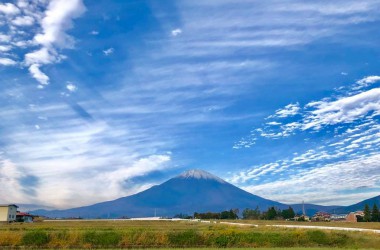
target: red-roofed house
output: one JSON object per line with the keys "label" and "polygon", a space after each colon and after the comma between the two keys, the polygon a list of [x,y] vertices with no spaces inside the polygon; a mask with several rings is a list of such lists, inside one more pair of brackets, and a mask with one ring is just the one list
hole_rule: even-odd
{"label": "red-roofed house", "polygon": [[16,221],[19,222],[33,222],[33,216],[30,214],[23,212],[21,212],[17,211],[16,217]]}

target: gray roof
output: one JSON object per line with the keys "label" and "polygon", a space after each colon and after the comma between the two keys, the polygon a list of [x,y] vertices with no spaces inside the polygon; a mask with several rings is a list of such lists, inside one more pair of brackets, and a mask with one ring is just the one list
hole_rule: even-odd
{"label": "gray roof", "polygon": [[14,204],[0,204],[0,207],[6,207],[13,206],[17,208],[18,208],[18,206]]}

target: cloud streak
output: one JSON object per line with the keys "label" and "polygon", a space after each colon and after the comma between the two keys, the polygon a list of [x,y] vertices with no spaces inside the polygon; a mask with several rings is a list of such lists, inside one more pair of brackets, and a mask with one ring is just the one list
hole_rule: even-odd
{"label": "cloud streak", "polygon": [[71,48],[74,42],[72,38],[64,32],[72,27],[72,20],[84,13],[85,8],[81,0],[72,0],[68,1],[60,0],[52,0],[49,4],[45,12],[42,21],[41,19],[42,32],[34,36],[34,41],[41,46],[41,49],[35,51],[27,54],[25,57],[25,62],[28,67],[29,65],[29,70],[32,75],[40,84],[45,85],[49,84],[49,77],[44,73],[40,69],[42,65],[59,62],[61,58],[56,50],[59,48]]}

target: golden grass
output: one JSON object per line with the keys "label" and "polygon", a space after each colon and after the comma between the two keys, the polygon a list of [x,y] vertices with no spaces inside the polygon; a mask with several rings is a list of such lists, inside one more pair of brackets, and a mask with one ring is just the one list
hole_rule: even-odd
{"label": "golden grass", "polygon": [[[309,225],[356,227],[362,228],[366,225],[371,225],[367,228],[377,229],[380,223],[308,223],[269,221],[237,221],[241,223],[259,224],[259,227],[246,227],[232,226],[216,223],[204,223],[185,221],[79,221],[61,221],[34,223],[16,223],[4,225],[0,225],[0,247],[14,248],[19,247],[39,247],[55,249],[82,248],[134,248],[149,247],[153,248],[176,247],[264,247],[315,247],[322,246],[331,248],[339,247],[361,249],[367,248],[380,249],[380,235],[372,233],[311,230],[268,227],[263,225],[270,224],[286,224]],[[48,242],[41,245],[25,245],[24,236],[35,232],[43,232],[49,236]]]}

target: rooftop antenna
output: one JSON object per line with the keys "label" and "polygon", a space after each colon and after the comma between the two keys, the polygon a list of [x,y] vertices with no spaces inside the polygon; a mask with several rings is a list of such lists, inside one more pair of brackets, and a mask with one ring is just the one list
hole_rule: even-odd
{"label": "rooftop antenna", "polygon": [[305,210],[305,205],[303,200],[302,203],[302,212],[304,216],[306,215]]}

